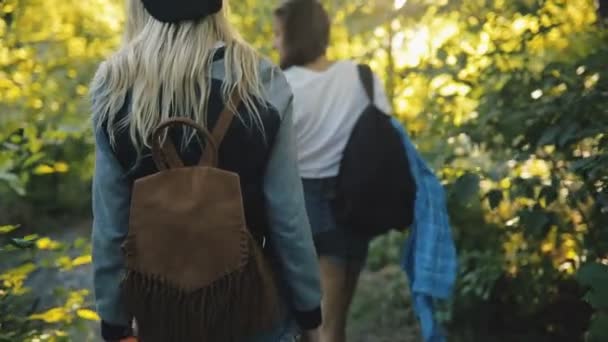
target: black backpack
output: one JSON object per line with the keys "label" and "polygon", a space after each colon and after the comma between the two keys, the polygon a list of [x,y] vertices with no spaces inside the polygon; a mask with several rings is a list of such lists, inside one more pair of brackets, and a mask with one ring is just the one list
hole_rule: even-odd
{"label": "black backpack", "polygon": [[357,121],[350,136],[344,151],[337,180],[336,198],[334,204],[334,208],[337,221],[358,234],[367,237],[375,237],[393,229],[404,230],[412,224],[416,188],[405,149],[400,136],[390,121],[390,116],[382,112],[374,103],[374,86],[372,70],[366,65],[359,65],[358,72],[370,102]]}

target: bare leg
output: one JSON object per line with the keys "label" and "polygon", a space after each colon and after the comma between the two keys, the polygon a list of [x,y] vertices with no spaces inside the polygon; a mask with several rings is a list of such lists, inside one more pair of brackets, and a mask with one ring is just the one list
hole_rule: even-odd
{"label": "bare leg", "polygon": [[321,256],[320,261],[321,278],[323,293],[323,301],[322,305],[323,317],[323,323],[321,329],[321,342],[346,342],[346,327],[349,308],[353,298],[357,283],[360,271],[360,267],[348,267],[330,258]]}

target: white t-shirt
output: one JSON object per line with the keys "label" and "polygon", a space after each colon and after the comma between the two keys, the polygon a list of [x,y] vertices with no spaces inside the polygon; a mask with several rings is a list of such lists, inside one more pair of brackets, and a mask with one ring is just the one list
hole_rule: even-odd
{"label": "white t-shirt", "polygon": [[[294,113],[293,118],[297,142],[299,170],[301,178],[326,178],[338,175],[339,166],[346,143],[358,118],[369,102],[358,74],[357,64],[351,60],[337,61],[326,70],[321,72],[301,67],[294,66],[285,71],[286,78],[292,89],[294,96]],[[374,74],[375,105],[387,114],[392,111],[380,80]]]}

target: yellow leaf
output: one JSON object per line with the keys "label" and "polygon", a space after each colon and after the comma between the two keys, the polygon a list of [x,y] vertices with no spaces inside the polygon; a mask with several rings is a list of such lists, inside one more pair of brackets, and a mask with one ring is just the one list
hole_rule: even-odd
{"label": "yellow leaf", "polygon": [[55,336],[60,337],[67,337],[68,335],[65,331],[59,330],[55,330],[54,333]]}
{"label": "yellow leaf", "polygon": [[24,235],[23,240],[28,241],[33,241],[39,238],[39,235],[37,234],[30,234],[25,236]]}
{"label": "yellow leaf", "polygon": [[60,109],[60,106],[58,102],[54,101],[50,106],[51,111],[56,112]]}
{"label": "yellow leaf", "polygon": [[12,76],[14,82],[20,85],[24,85],[22,84],[26,83],[26,76],[24,73],[17,71],[19,72],[15,72]]}
{"label": "yellow leaf", "polygon": [[73,268],[72,263],[69,257],[65,256],[62,256],[55,260],[55,265],[61,269],[62,270],[68,270]]}
{"label": "yellow leaf", "polygon": [[30,103],[31,107],[35,109],[40,109],[42,108],[44,104],[42,100],[40,99],[33,99]]}
{"label": "yellow leaf", "polygon": [[45,164],[44,164],[37,166],[34,170],[34,174],[38,175],[42,175],[51,174],[55,172],[55,169]]}
{"label": "yellow leaf", "polygon": [[82,265],[89,264],[92,262],[92,256],[90,255],[84,255],[76,258],[72,261],[72,266],[78,266]]}
{"label": "yellow leaf", "polygon": [[96,312],[88,309],[80,309],[78,310],[77,311],[77,315],[81,318],[88,320],[94,321],[98,321],[101,319],[100,318]]}
{"label": "yellow leaf", "polygon": [[32,263],[27,263],[20,266],[7,270],[0,274],[0,280],[5,280],[12,281],[16,279],[24,279],[31,273],[36,270],[36,265]]}
{"label": "yellow leaf", "polygon": [[67,163],[63,162],[56,162],[54,166],[54,170],[59,173],[64,173],[68,171],[69,170],[69,166]]}
{"label": "yellow leaf", "polygon": [[54,250],[60,247],[60,243],[56,241],[54,241],[49,238],[45,237],[40,239],[36,241],[36,245],[38,249],[45,250]]}
{"label": "yellow leaf", "polygon": [[88,295],[88,291],[86,290],[81,290],[77,291],[73,291],[69,293],[69,296],[64,306],[65,307],[77,309],[82,307],[87,295]]}
{"label": "yellow leaf", "polygon": [[86,86],[82,85],[78,85],[76,88],[76,93],[79,95],[83,95],[87,94],[88,90],[88,88]]}
{"label": "yellow leaf", "polygon": [[48,323],[55,323],[63,321],[69,321],[69,317],[68,313],[66,309],[62,307],[58,307],[56,308],[52,308],[45,312],[31,315],[28,319],[35,320],[41,320]]}
{"label": "yellow leaf", "polygon": [[0,226],[0,234],[6,234],[11,232],[18,228],[18,226],[10,225],[3,225],[5,226]]}
{"label": "yellow leaf", "polygon": [[29,144],[29,149],[31,153],[35,153],[39,152],[42,148],[43,142],[38,139],[33,139],[35,140],[31,140]]}
{"label": "yellow leaf", "polygon": [[12,4],[6,4],[3,8],[3,12],[6,13],[10,13],[14,11],[14,5]]}
{"label": "yellow leaf", "polygon": [[24,294],[30,290],[24,286],[24,283],[30,274],[36,270],[36,266],[32,263],[27,263],[15,268],[7,270],[0,274],[0,280],[5,288],[8,288],[14,295],[18,296]]}

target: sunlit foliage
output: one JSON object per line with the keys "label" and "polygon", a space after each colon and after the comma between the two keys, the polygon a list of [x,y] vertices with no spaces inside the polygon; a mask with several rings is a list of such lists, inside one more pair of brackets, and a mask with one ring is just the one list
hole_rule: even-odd
{"label": "sunlit foliage", "polygon": [[[3,266],[0,272],[0,328],[0,341],[64,341],[69,340],[69,334],[74,332],[76,328],[85,329],[87,321],[98,321],[99,317],[91,308],[90,290],[86,289],[79,289],[61,288],[61,284],[45,284],[49,293],[54,293],[56,306],[46,308],[38,306],[39,298],[45,293],[34,293],[31,288],[26,285],[26,281],[36,272],[53,270],[61,272],[90,263],[91,259],[88,243],[84,241],[77,241],[72,244],[65,244],[35,235],[29,235],[22,238],[9,238],[7,234],[19,231],[16,226],[2,226],[0,230],[0,256]],[[69,257],[76,252],[77,256]]]}
{"label": "sunlit foliage", "polygon": [[[333,20],[330,58],[352,58],[370,64],[384,82],[395,112],[411,133],[415,142],[445,183],[461,260],[460,280],[452,308],[442,313],[457,332],[469,329],[484,337],[517,328],[524,332],[510,340],[534,339],[530,331],[575,341],[586,327],[591,310],[583,305],[577,288],[572,289],[572,276],[582,264],[608,257],[608,36],[598,21],[596,1],[538,0],[371,0],[323,0]],[[124,17],[123,0],[7,1],[0,1],[0,225],[17,222],[26,223],[35,214],[72,212],[86,208],[92,164],[87,85],[98,62],[119,44]],[[272,11],[278,1],[246,0],[232,1],[231,18],[245,38],[276,61],[272,35]],[[68,270],[91,261],[86,252],[79,256],[62,255],[62,242],[37,237],[30,242],[34,248],[59,254],[51,260],[55,268]],[[81,304],[27,313],[38,322],[70,323],[71,317],[97,318]],[[3,272],[4,292],[19,297],[25,294],[23,284],[33,265],[26,261]],[[387,262],[397,262],[401,236],[379,241],[392,247],[372,248],[370,265],[377,269]],[[549,313],[579,309],[582,314],[567,321]],[[15,243],[30,244],[26,238]]]}

